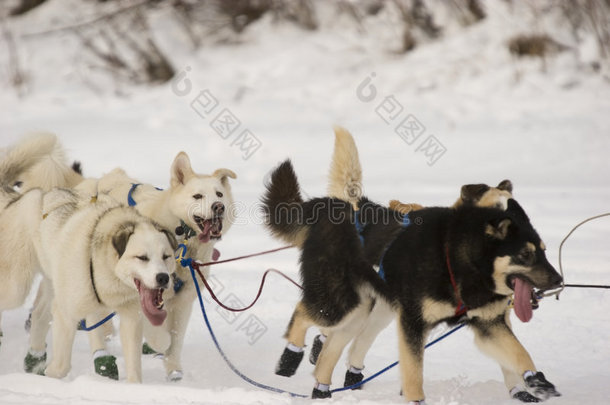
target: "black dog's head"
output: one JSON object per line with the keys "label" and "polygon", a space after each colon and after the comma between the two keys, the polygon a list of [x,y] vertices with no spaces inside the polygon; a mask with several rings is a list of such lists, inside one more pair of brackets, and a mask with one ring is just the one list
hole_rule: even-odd
{"label": "black dog's head", "polygon": [[508,296],[514,293],[515,310],[519,318],[528,320],[531,316],[531,306],[530,301],[533,297],[534,288],[542,291],[555,289],[561,286],[563,279],[548,261],[545,254],[546,247],[521,207],[514,199],[509,199],[506,213],[498,215],[486,224],[485,233],[487,240],[494,248],[493,278],[495,285],[495,293]]}
{"label": "black dog's head", "polygon": [[561,286],[562,278],[548,261],[545,254],[546,247],[521,207],[514,199],[509,199],[506,215],[494,219],[487,224],[485,232],[487,237],[497,246],[494,267],[494,279],[496,283],[496,293],[504,295],[509,295],[513,293],[515,281],[519,279],[540,290],[549,290]]}

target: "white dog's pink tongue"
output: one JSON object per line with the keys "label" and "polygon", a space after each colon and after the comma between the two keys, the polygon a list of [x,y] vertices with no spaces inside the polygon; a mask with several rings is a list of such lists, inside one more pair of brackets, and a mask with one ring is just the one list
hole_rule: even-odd
{"label": "white dog's pink tongue", "polygon": [[533,311],[531,303],[532,291],[532,286],[527,282],[518,278],[516,278],[514,282],[514,307],[515,313],[519,319],[523,322],[529,322],[533,316]]}
{"label": "white dog's pink tongue", "polygon": [[216,249],[214,247],[212,255],[212,260],[217,262],[220,257],[220,252]]}
{"label": "white dog's pink tongue", "polygon": [[140,284],[139,290],[140,300],[141,307],[144,314],[148,319],[152,325],[157,326],[161,325],[164,321],[167,315],[166,311],[158,308],[156,303],[158,302],[160,293],[158,289],[150,289]]}
{"label": "white dog's pink tongue", "polygon": [[205,221],[203,224],[203,230],[199,233],[198,238],[200,242],[205,243],[209,242],[211,235],[210,230],[211,232],[211,225],[212,227],[211,221]]}

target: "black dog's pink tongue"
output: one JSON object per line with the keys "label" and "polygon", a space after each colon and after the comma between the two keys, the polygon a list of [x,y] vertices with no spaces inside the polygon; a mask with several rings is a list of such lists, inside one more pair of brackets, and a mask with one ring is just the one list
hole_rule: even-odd
{"label": "black dog's pink tongue", "polygon": [[528,322],[532,319],[533,315],[533,311],[531,303],[532,292],[533,290],[532,286],[527,282],[518,278],[514,279],[514,307],[515,313],[519,319],[523,322]]}
{"label": "black dog's pink tongue", "polygon": [[139,288],[140,302],[143,314],[146,316],[152,325],[157,326],[161,325],[164,321],[167,315],[166,311],[162,309],[158,309],[155,303],[158,292],[158,290],[149,289],[142,285],[140,285]]}

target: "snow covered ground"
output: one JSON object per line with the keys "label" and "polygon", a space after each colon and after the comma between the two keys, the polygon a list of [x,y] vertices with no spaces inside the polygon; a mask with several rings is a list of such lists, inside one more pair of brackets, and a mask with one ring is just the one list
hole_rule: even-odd
{"label": "snow covered ground", "polygon": [[[80,49],[69,35],[21,40],[31,78],[29,94],[20,100],[9,87],[0,94],[0,147],[7,146],[29,131],[44,129],[57,132],[72,159],[82,160],[86,176],[98,176],[118,165],[138,179],[163,187],[169,182],[169,165],[178,151],[187,150],[198,173],[228,166],[239,175],[233,183],[240,219],[218,246],[224,258],[280,246],[263,229],[257,207],[266,175],[277,163],[290,156],[307,195],[323,196],[333,141],[332,124],[340,124],[352,131],[360,150],[366,195],[381,203],[393,198],[429,205],[449,205],[456,199],[461,184],[477,182],[495,184],[506,178],[513,180],[516,195],[547,244],[549,260],[556,265],[559,243],[575,224],[586,217],[609,211],[610,191],[610,84],[599,75],[582,70],[569,52],[549,60],[544,74],[539,61],[513,61],[503,45],[515,26],[527,27],[529,23],[509,16],[497,2],[484,22],[453,34],[404,56],[393,53],[392,34],[386,43],[379,39],[384,15],[366,22],[369,34],[361,34],[343,17],[326,16],[321,31],[307,33],[290,25],[274,25],[266,18],[250,27],[241,45],[215,45],[193,52],[179,32],[166,47],[181,74],[174,83],[149,89],[124,88],[122,97],[113,96],[112,84],[97,95],[83,79],[99,80],[94,72],[77,68]],[[178,383],[166,383],[161,360],[144,358],[144,385],[108,381],[94,374],[84,332],[77,335],[71,373],[62,381],[24,374],[21,365],[27,350],[27,335],[22,326],[32,300],[22,308],[3,313],[0,353],[0,404],[305,404],[311,401],[262,391],[237,378],[224,363],[212,343],[198,308],[194,308],[184,350],[185,379]],[[606,290],[566,290],[559,301],[547,298],[528,325],[514,319],[514,330],[539,367],[564,395],[549,402],[556,404],[606,404],[610,395],[610,314],[610,298]],[[241,371],[257,381],[302,394],[311,393],[313,367],[305,360],[291,380],[272,373],[284,345],[282,335],[300,291],[278,277],[271,276],[257,307],[233,319],[208,302],[207,309],[221,345]],[[470,331],[463,330],[426,351],[425,386],[429,404],[514,404],[506,393],[499,368],[475,349]],[[581,227],[564,247],[564,266],[567,282],[610,284],[608,239],[610,235],[610,217]],[[289,251],[221,266],[212,269],[221,299],[249,303],[264,269],[274,266],[297,278],[297,251]],[[397,369],[393,369],[357,392],[337,393],[331,401],[338,404],[401,403]],[[395,328],[392,324],[378,339],[367,360],[367,376],[397,359]],[[13,23],[18,33],[44,30],[43,17],[61,14],[56,1]],[[234,133],[217,134],[211,121],[225,108],[241,122]],[[394,130],[411,115],[426,129],[422,133],[402,132],[407,142]],[[246,327],[253,319],[260,321],[259,334],[247,335]],[[343,360],[334,372],[335,387],[343,382]],[[110,350],[122,360],[117,336],[110,343]],[[202,107],[212,96],[218,104],[209,114]],[[237,137],[247,129],[249,142]]]}

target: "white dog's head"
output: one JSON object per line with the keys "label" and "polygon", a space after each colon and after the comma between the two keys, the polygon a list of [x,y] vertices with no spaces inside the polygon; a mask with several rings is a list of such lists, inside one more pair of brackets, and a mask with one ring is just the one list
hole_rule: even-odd
{"label": "white dog's head", "polygon": [[112,244],[118,255],[118,262],[115,268],[115,275],[125,283],[138,291],[142,312],[153,325],[157,326],[163,323],[168,313],[164,310],[163,291],[173,288],[173,275],[175,271],[175,263],[174,252],[177,247],[175,239],[172,233],[149,221],[123,223],[119,231],[112,236]]}
{"label": "white dog's head", "polygon": [[199,241],[204,243],[221,238],[222,234],[227,231],[234,219],[233,208],[233,202],[229,178],[236,179],[236,174],[228,169],[219,169],[210,175],[199,175],[193,171],[187,153],[181,152],[176,156],[171,169],[171,185],[170,208],[173,214],[182,220],[190,227],[197,232]]}

